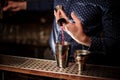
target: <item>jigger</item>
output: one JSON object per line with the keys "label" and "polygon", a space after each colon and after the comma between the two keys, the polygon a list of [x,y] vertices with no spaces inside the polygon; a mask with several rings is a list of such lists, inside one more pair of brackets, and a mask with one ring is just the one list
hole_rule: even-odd
{"label": "jigger", "polygon": [[76,50],[74,54],[75,61],[78,65],[78,71],[82,71],[85,70],[86,62],[87,59],[90,52],[91,51],[85,50]]}
{"label": "jigger", "polygon": [[[59,19],[58,18],[57,24],[60,26],[64,26],[62,25],[67,23],[67,22],[65,18],[62,18],[62,16],[60,15],[61,18]],[[63,6],[61,5],[57,5],[54,9],[56,12],[60,9],[64,10]]]}

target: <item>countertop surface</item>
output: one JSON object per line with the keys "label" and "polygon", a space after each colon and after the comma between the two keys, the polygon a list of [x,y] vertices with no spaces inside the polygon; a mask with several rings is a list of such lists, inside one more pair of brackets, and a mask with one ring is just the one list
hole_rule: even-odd
{"label": "countertop surface", "polygon": [[52,60],[39,59],[35,58],[23,57],[18,56],[4,55],[0,54],[0,70],[10,71],[15,72],[29,74],[41,76],[53,77],[58,78],[73,80],[120,80],[120,69],[119,67],[105,66],[101,65],[97,65],[87,64],[85,69],[84,71],[80,71],[78,70],[78,66],[77,64],[73,62],[74,63],[69,63],[69,66],[65,68],[61,68],[57,67],[57,65],[56,61]]}

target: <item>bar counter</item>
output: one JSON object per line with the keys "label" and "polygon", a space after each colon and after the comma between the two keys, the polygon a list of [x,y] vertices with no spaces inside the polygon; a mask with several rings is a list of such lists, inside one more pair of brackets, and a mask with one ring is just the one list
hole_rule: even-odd
{"label": "bar counter", "polygon": [[100,65],[96,65],[88,64],[86,65],[86,69],[83,71],[82,72],[78,71],[78,67],[76,63],[69,63],[69,66],[65,68],[61,68],[57,67],[57,65],[56,61],[52,60],[39,59],[35,58],[25,57],[16,56],[6,55],[0,54],[0,70],[3,71],[7,71],[20,73],[34,75],[48,77],[58,78],[68,80],[120,80],[120,68],[118,67],[106,66]]}

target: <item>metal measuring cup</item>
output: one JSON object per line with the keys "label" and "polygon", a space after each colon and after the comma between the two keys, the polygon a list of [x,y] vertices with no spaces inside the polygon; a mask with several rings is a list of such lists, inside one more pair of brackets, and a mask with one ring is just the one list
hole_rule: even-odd
{"label": "metal measuring cup", "polygon": [[81,71],[85,70],[86,62],[87,59],[89,54],[90,54],[90,51],[86,50],[76,50],[74,54],[75,61],[78,65],[78,70]]}
{"label": "metal measuring cup", "polygon": [[69,67],[68,66],[69,57],[70,53],[70,43],[65,41],[63,46],[62,42],[57,42],[56,45],[56,55],[55,53],[56,58],[55,56],[57,62],[57,66],[61,68]]}

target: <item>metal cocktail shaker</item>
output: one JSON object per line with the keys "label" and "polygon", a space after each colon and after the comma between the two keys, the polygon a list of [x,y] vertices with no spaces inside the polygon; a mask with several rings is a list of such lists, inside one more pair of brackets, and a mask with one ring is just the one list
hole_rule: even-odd
{"label": "metal cocktail shaker", "polygon": [[68,42],[64,42],[64,46],[62,43],[63,42],[57,42],[56,45],[56,55],[55,53],[56,56],[57,66],[61,68],[64,68],[68,66],[69,59],[70,51],[70,43]]}

